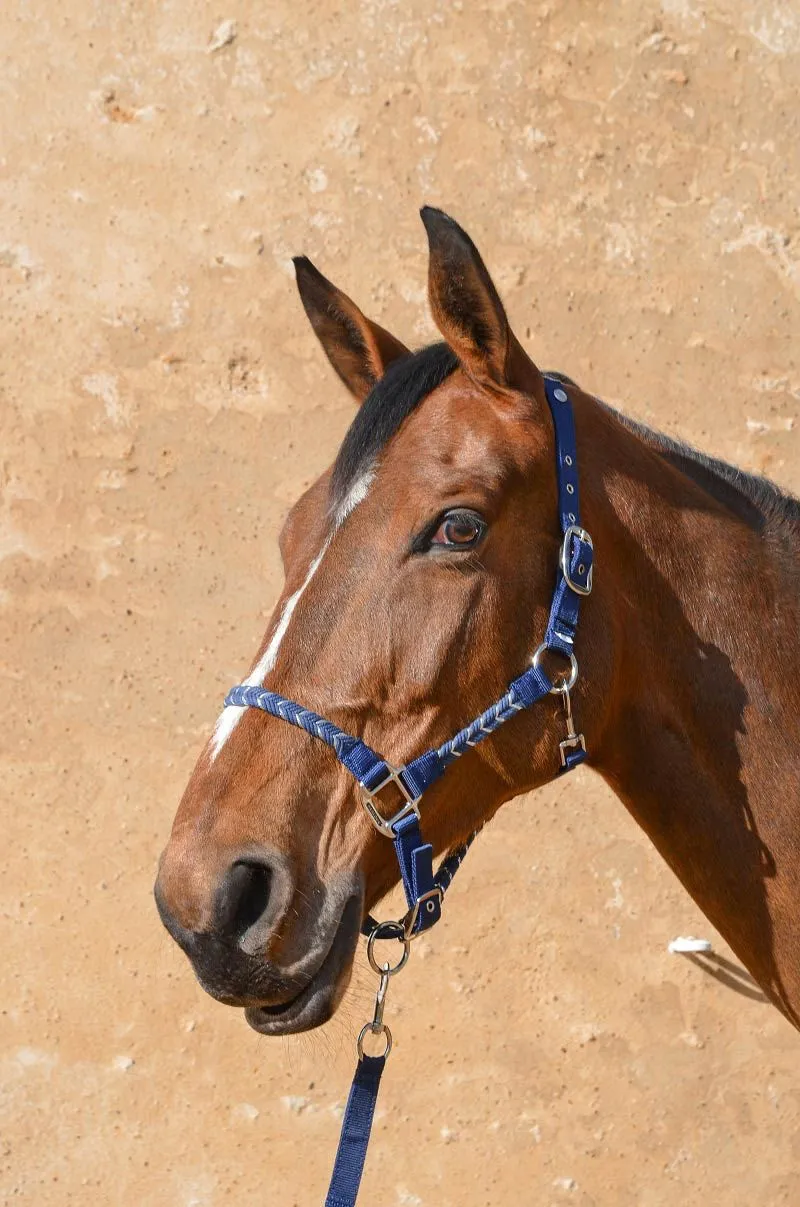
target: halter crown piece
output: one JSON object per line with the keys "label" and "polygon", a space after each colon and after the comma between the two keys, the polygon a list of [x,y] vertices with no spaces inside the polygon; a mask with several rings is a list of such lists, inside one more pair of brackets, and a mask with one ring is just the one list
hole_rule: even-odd
{"label": "halter crown piece", "polygon": [[[477,831],[461,846],[449,853],[434,874],[432,845],[422,842],[419,804],[425,792],[458,757],[496,731],[504,723],[550,693],[562,695],[568,736],[559,744],[561,773],[570,770],[586,759],[585,739],[574,728],[570,692],[577,679],[578,665],[573,651],[581,599],[592,591],[593,543],[580,522],[575,431],[571,403],[562,382],[545,376],[545,391],[554,424],[559,519],[563,537],[555,586],[546,632],[527,670],[511,683],[504,695],[439,748],[426,751],[403,767],[394,767],[360,739],[347,734],[330,721],[279,694],[254,686],[238,685],[228,693],[224,705],[257,708],[302,729],[327,744],[357,782],[363,806],[375,829],[393,841],[409,910],[401,921],[377,922],[369,915],[363,926],[370,965],[380,977],[373,1019],[362,1028],[357,1043],[359,1059],[343,1119],[340,1141],[325,1207],[354,1207],[362,1175],[381,1075],[392,1046],[392,1034],[382,1018],[389,980],[406,965],[412,940],[440,920],[444,896]],[[563,655],[570,663],[566,677],[554,684],[540,667],[547,650]],[[395,938],[403,944],[397,964],[378,963],[374,951],[375,941]],[[404,802],[393,817],[384,818],[377,797],[391,784],[398,790]],[[364,1040],[368,1033],[384,1038],[384,1052],[373,1057],[364,1052]]]}

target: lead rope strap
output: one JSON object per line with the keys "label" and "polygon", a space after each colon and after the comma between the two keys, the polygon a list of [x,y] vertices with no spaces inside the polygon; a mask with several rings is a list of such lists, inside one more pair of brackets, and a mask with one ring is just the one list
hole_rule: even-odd
{"label": "lead rope strap", "polygon": [[354,1207],[360,1185],[364,1167],[381,1077],[386,1063],[386,1056],[372,1057],[366,1054],[360,1056],[349,1094],[342,1123],[342,1128],[331,1180],[324,1207]]}
{"label": "lead rope strap", "polygon": [[[374,925],[367,942],[367,955],[370,966],[380,977],[372,1020],[363,1026],[357,1040],[358,1062],[343,1116],[340,1139],[325,1207],[354,1207],[362,1177],[381,1077],[392,1048],[392,1034],[383,1017],[390,979],[404,969],[410,955],[411,941],[409,929],[399,922],[388,921]],[[398,939],[404,948],[395,966],[385,962],[379,966],[374,953],[375,942],[387,939]],[[377,1056],[371,1056],[364,1052],[364,1041],[368,1034],[384,1039],[384,1052]]]}
{"label": "lead rope strap", "polygon": [[[404,967],[409,955],[411,936],[416,932],[414,906],[427,897],[433,902],[430,891],[423,891],[415,904],[409,896],[410,911],[403,923],[395,922],[379,923],[369,914],[363,930],[368,937],[367,952],[370,965],[380,976],[373,1019],[362,1028],[358,1038],[358,1060],[342,1122],[341,1133],[325,1207],[354,1207],[362,1178],[381,1078],[392,1046],[391,1032],[382,1019],[389,979]],[[466,841],[443,860],[432,882],[433,892],[439,894],[438,907],[467,851],[477,835],[477,829]],[[374,942],[384,938],[397,938],[404,944],[403,955],[395,968],[388,964],[378,965],[373,954]],[[368,1032],[385,1038],[385,1050],[381,1056],[369,1056],[363,1051],[363,1044]]]}

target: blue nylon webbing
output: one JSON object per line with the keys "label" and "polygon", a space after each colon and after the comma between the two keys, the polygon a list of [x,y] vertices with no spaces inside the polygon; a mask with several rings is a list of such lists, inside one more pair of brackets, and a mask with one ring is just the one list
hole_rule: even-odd
{"label": "blue nylon webbing", "polygon": [[[477,745],[520,711],[527,709],[551,690],[552,683],[540,668],[531,667],[514,681],[503,696],[438,749],[427,751],[402,768],[402,778],[412,796],[418,798],[441,776],[447,767],[468,749]],[[295,726],[324,742],[334,751],[340,763],[366,788],[370,789],[386,777],[388,770],[385,760],[360,739],[351,736],[317,713],[278,694],[256,686],[240,685],[231,689],[225,700],[225,706],[258,708]]]}
{"label": "blue nylon webbing", "polygon": [[[594,549],[580,526],[575,429],[568,393],[560,382],[545,377],[545,390],[553,420],[556,450],[558,507],[569,581],[560,564],[543,645],[571,657],[578,622],[581,594],[570,586],[590,587]],[[401,779],[412,798],[419,799],[454,760],[486,738],[515,715],[545,696],[554,686],[541,669],[532,666],[512,682],[504,695],[439,748],[428,750],[400,770]],[[227,694],[225,706],[255,707],[298,727],[327,744],[359,783],[371,792],[385,779],[390,769],[385,760],[360,739],[344,732],[329,720],[293,701],[258,686],[239,685]],[[354,1207],[362,1176],[380,1081],[386,1057],[360,1056],[344,1115],[340,1140],[325,1207]],[[446,856],[434,876],[431,846],[422,841],[418,815],[408,811],[394,824],[394,844],[409,909],[418,906],[414,935],[434,925],[441,915],[442,899],[476,834]],[[569,771],[587,757],[581,748],[566,752],[564,770]],[[372,931],[378,924],[369,915],[365,923]]]}
{"label": "blue nylon webbing", "polygon": [[385,1066],[386,1058],[363,1055],[359,1059],[344,1114],[340,1139],[330,1184],[324,1207],[351,1207],[355,1204],[362,1176],[381,1076]]}

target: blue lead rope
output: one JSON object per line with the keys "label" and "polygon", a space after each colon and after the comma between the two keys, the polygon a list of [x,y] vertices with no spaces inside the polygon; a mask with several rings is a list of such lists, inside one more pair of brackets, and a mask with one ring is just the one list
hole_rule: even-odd
{"label": "blue lead rope", "polygon": [[[362,1029],[387,1034],[387,1051],[379,1057],[364,1055],[359,1039],[359,1060],[343,1118],[341,1137],[325,1207],[353,1207],[360,1185],[380,1081],[391,1044],[390,1034],[381,1021],[388,977],[404,965],[410,940],[435,924],[440,918],[444,894],[476,834],[446,857],[434,875],[432,846],[422,840],[418,805],[421,797],[455,759],[488,737],[511,718],[555,690],[566,703],[568,737],[560,744],[562,772],[571,770],[586,758],[583,737],[573,731],[569,691],[578,673],[573,650],[581,599],[592,591],[593,549],[591,538],[580,523],[575,429],[571,404],[561,381],[544,377],[545,390],[554,425],[559,519],[563,540],[557,578],[545,636],[529,668],[511,683],[503,696],[441,746],[427,751],[397,770],[359,738],[347,734],[326,718],[279,694],[254,685],[235,686],[225,698],[225,706],[258,709],[294,725],[327,744],[360,786],[364,807],[376,827],[393,840],[409,911],[402,923],[379,924],[369,915],[362,929],[369,936],[368,956],[382,978],[373,1023]],[[380,969],[371,955],[374,938],[388,924],[405,945],[402,961],[394,970]],[[540,657],[549,649],[570,659],[569,682],[555,687],[539,666]],[[376,807],[376,795],[392,782],[407,802],[393,818],[384,819]]]}
{"label": "blue lead rope", "polygon": [[329,1189],[325,1201],[325,1207],[351,1207],[355,1204],[362,1176],[381,1077],[386,1063],[386,1056],[372,1057],[365,1054],[360,1057],[350,1091],[343,1119],[340,1139]]}

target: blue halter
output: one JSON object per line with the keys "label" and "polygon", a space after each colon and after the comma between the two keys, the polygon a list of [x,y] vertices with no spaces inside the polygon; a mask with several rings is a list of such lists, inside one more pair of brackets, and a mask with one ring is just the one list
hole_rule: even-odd
{"label": "blue halter", "polygon": [[[342,1132],[326,1207],[353,1207],[360,1183],[379,1082],[391,1045],[391,1034],[383,1022],[383,1006],[389,978],[407,962],[410,940],[435,924],[441,916],[443,897],[477,831],[461,846],[450,852],[434,875],[432,845],[423,842],[420,826],[420,799],[453,761],[497,730],[504,723],[550,693],[560,694],[564,700],[568,735],[560,744],[560,772],[569,771],[587,758],[583,736],[575,732],[569,695],[579,670],[573,650],[582,598],[592,592],[593,544],[580,522],[576,445],[573,413],[567,392],[560,380],[544,377],[545,390],[554,425],[559,519],[563,537],[554,593],[545,635],[527,670],[512,681],[504,695],[439,748],[426,751],[402,767],[395,767],[360,739],[347,734],[330,721],[279,694],[256,686],[238,685],[228,693],[224,705],[257,708],[302,729],[327,744],[357,782],[363,806],[375,829],[393,840],[409,910],[401,922],[378,923],[369,915],[362,929],[368,937],[368,958],[381,979],[374,1019],[363,1028],[359,1040],[359,1062],[344,1117]],[[373,954],[375,940],[395,937],[405,945],[397,966],[378,965]],[[550,650],[569,659],[569,676],[554,685],[541,668],[541,659]],[[404,802],[392,817],[384,817],[379,806],[379,795],[392,784]],[[362,1045],[366,1031],[385,1036],[386,1049],[381,1057],[365,1055]]]}

